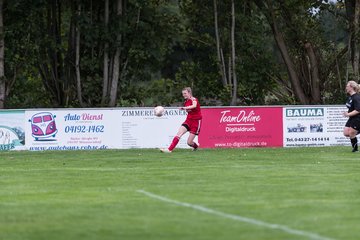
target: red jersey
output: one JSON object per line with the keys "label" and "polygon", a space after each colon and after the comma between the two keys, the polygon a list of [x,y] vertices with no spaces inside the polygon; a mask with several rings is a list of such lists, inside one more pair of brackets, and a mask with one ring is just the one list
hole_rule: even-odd
{"label": "red jersey", "polygon": [[202,119],[201,111],[199,101],[194,97],[189,98],[191,99],[186,99],[184,103],[184,107],[191,106],[193,105],[193,101],[196,101],[197,103],[196,108],[188,110],[187,111],[187,119],[198,120]]}

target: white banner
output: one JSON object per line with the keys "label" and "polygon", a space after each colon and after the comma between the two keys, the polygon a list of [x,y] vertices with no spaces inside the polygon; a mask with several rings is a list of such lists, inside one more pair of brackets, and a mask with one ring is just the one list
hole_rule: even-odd
{"label": "white banner", "polygon": [[305,107],[283,107],[283,125],[284,147],[293,147],[316,146],[326,146],[349,145],[350,140],[343,136],[343,129],[348,118],[343,117],[342,113],[347,110],[346,107],[332,107],[310,106]]}
{"label": "white banner", "polygon": [[[80,150],[103,149],[152,148],[168,147],[179,128],[186,117],[186,112],[178,109],[172,108],[167,108],[163,117],[155,117],[152,108],[130,108],[128,109],[79,109],[26,111],[25,118],[25,124],[26,132],[25,136],[27,149],[32,150]],[[184,148],[188,147],[186,143],[187,135],[185,135],[178,144],[178,148]]]}
{"label": "white banner", "polygon": [[[134,109],[125,109],[121,110],[121,130],[122,128],[121,137],[121,148],[164,148],[169,146],[173,138],[176,134],[179,128],[186,118],[186,112],[175,108],[166,108],[163,117],[158,117],[154,116],[153,109],[145,108],[141,109],[138,108]],[[177,147],[178,148],[187,148],[186,140],[189,134],[185,134],[181,139]]]}
{"label": "white banner", "polygon": [[120,145],[117,142],[117,135],[120,131],[120,115],[118,111],[110,110],[75,110],[68,109],[64,110],[50,110],[26,111],[26,145],[29,150],[84,150],[99,149],[116,148]]}

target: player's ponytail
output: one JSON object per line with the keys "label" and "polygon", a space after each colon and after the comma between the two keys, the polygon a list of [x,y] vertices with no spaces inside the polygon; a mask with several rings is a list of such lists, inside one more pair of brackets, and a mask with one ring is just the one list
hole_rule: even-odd
{"label": "player's ponytail", "polygon": [[360,91],[360,87],[358,83],[354,81],[349,81],[348,84],[353,88],[356,93],[359,93]]}

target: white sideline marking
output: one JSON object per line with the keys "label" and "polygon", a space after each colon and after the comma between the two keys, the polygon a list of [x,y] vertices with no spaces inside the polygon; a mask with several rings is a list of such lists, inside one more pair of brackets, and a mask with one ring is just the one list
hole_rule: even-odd
{"label": "white sideline marking", "polygon": [[163,202],[171,203],[176,205],[194,209],[203,212],[234,220],[268,228],[281,230],[288,233],[295,235],[299,235],[307,237],[311,239],[322,240],[333,240],[333,239],[321,236],[317,234],[309,232],[293,229],[283,225],[273,224],[254,219],[240,216],[238,215],[230,214],[215,210],[199,205],[192,204],[171,199],[149,192],[140,189],[136,191],[141,193],[151,198],[159,200]]}
{"label": "white sideline marking", "polygon": [[[26,172],[45,171],[95,171],[106,172],[117,171],[138,170],[144,170],[144,168],[142,167],[131,167],[113,168],[95,167],[91,168],[73,167],[69,167],[63,166],[65,167],[53,168],[26,168],[28,169],[22,168],[23,169],[11,167],[3,168],[0,169],[0,172]],[[160,170],[158,169],[165,170],[187,169],[210,168],[218,168],[220,167],[216,165],[212,166],[203,166],[199,165],[201,166],[190,166],[168,167],[154,167],[146,168],[146,170]]]}

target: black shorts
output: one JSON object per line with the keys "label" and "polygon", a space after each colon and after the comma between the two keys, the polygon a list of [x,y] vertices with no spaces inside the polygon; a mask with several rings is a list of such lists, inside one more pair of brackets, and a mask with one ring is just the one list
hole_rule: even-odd
{"label": "black shorts", "polygon": [[356,117],[358,118],[349,118],[345,125],[346,127],[350,127],[358,131],[360,131],[360,118]]}

